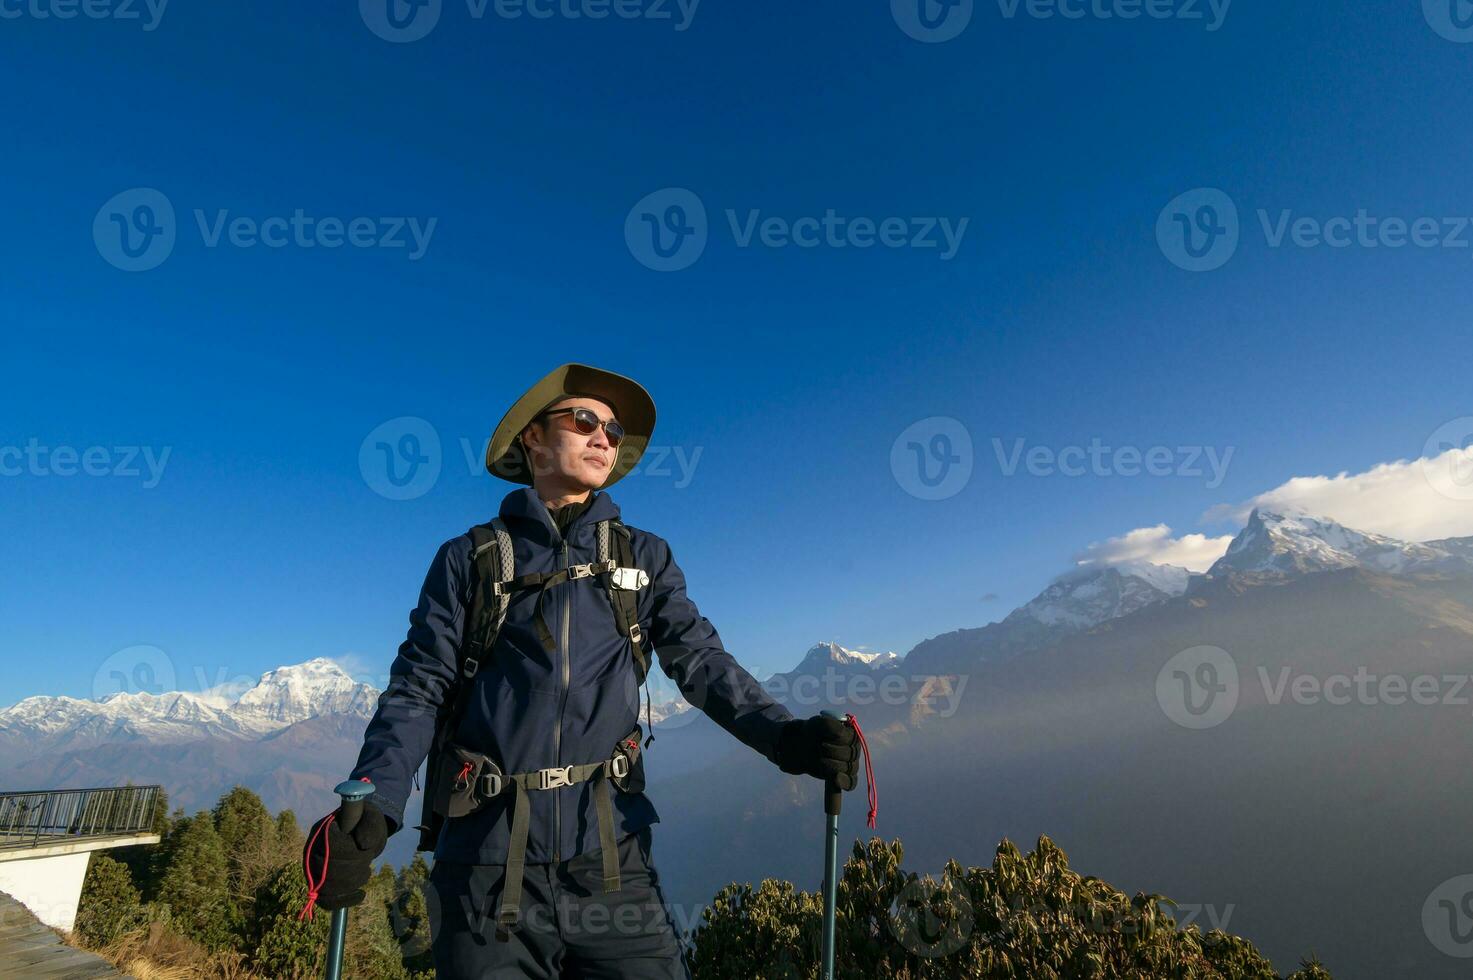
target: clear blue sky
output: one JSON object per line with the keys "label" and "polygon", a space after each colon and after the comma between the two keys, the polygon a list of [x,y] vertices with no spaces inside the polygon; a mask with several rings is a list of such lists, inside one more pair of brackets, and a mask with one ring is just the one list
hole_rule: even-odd
{"label": "clear blue sky", "polygon": [[[639,475],[612,489],[628,520],[668,538],[701,608],[754,673],[786,669],[817,639],[902,652],[929,635],[998,618],[1037,591],[1087,543],[1162,521],[1189,532],[1209,505],[1246,498],[1297,474],[1331,473],[1419,455],[1430,432],[1469,406],[1473,230],[1460,248],[1270,247],[1256,215],[1472,216],[1473,46],[1440,38],[1415,0],[1355,6],[1237,0],[1215,32],[1199,21],[1035,18],[978,0],[964,32],[943,44],[913,40],[884,3],[765,7],[704,0],[683,31],[667,20],[474,17],[464,0],[445,0],[436,29],[410,44],[374,35],[353,5],[170,3],[153,31],[120,19],[47,19],[5,0],[0,50],[12,81],[2,126],[3,446],[98,447],[143,446],[169,455],[157,486],[140,477],[17,473],[0,477],[0,704],[36,693],[87,695],[110,654],[138,643],[167,650],[184,686],[326,655],[387,668],[436,545],[490,515],[511,487],[467,466],[514,395],[559,362],[585,361],[637,377],[659,404],[656,444],[700,454],[691,477]],[[1227,478],[1003,475],[990,440],[1060,448],[1100,439],[1105,445],[1234,447]],[[768,216],[969,220],[954,258],[934,249],[740,246],[727,212]],[[392,248],[208,245],[193,215],[265,218],[435,218],[423,256]],[[1201,186],[1222,189],[1241,211],[1241,245],[1223,268],[1194,274],[1166,259],[1155,229],[1167,201]],[[942,501],[909,494],[891,468],[891,445],[910,424],[937,415],[960,421],[975,442],[971,479]],[[688,188],[708,212],[706,249],[685,269],[653,272],[625,242],[626,217],[646,194]],[[359,468],[359,445],[382,421],[422,417],[442,442],[440,477],[410,501],[377,494]],[[135,187],[158,189],[176,212],[174,248],[155,269],[126,273],[104,259],[108,200]]]}

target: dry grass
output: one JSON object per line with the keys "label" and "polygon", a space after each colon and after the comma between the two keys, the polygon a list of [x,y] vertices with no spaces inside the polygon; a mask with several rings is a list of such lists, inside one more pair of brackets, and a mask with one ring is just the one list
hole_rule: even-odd
{"label": "dry grass", "polygon": [[[147,928],[128,933],[104,948],[91,950],[136,980],[269,980],[245,968],[242,954],[231,952],[209,952],[201,946],[171,930],[165,924],[156,922]],[[68,941],[80,947],[84,945],[73,935]]]}

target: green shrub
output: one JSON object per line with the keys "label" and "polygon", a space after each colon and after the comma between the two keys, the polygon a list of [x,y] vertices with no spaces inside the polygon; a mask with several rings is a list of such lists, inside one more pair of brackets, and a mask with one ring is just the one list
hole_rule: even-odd
{"label": "green shrub", "polygon": [[[990,868],[967,867],[948,861],[940,881],[901,870],[902,844],[873,838],[866,844],[856,842],[837,885],[835,974],[839,976],[904,980],[1074,980],[1078,978],[1173,978],[1183,980],[1281,980],[1269,962],[1248,941],[1216,930],[1204,935],[1193,925],[1181,929],[1166,907],[1175,904],[1157,894],[1128,896],[1095,877],[1082,877],[1069,868],[1065,853],[1045,836],[1027,856],[1004,839]],[[689,961],[696,980],[749,980],[753,977],[807,979],[819,976],[822,897],[769,878],[756,887],[732,883],[718,893],[693,935]],[[1311,960],[1291,980],[1329,980],[1328,972]]]}
{"label": "green shrub", "polygon": [[80,898],[74,930],[88,946],[99,947],[114,942],[122,936],[147,924],[148,914],[126,865],[100,852],[91,855]]}
{"label": "green shrub", "polygon": [[158,901],[170,908],[174,927],[187,937],[211,950],[233,948],[238,937],[238,920],[235,908],[229,900],[227,857],[210,812],[203,812],[176,822],[161,847]]}

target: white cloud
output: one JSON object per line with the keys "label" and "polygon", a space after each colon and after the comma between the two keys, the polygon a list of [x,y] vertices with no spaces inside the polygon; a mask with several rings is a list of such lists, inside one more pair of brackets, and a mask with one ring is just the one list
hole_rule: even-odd
{"label": "white cloud", "polygon": [[341,669],[356,681],[362,683],[368,683],[382,689],[386,688],[391,658],[380,657],[375,659],[354,651],[350,651],[342,654],[325,658]]}
{"label": "white cloud", "polygon": [[1329,517],[1349,527],[1413,541],[1473,535],[1473,450],[1454,447],[1418,460],[1381,463],[1362,473],[1295,477],[1277,487],[1237,505],[1220,505],[1204,513],[1204,521],[1232,520],[1242,524],[1254,507],[1297,509],[1316,516]]}
{"label": "white cloud", "polygon": [[1124,535],[1093,544],[1075,558],[1080,565],[1099,564],[1110,565],[1130,561],[1142,561],[1180,566],[1198,572],[1204,571],[1226,551],[1233,535],[1212,537],[1194,533],[1172,538],[1170,528],[1163,523],[1152,527],[1137,528]]}
{"label": "white cloud", "polygon": [[[1473,416],[1449,422],[1428,438],[1424,458],[1379,464],[1361,473],[1295,477],[1242,503],[1215,506],[1202,515],[1205,522],[1229,521],[1242,525],[1254,507],[1295,511],[1331,518],[1349,527],[1413,541],[1473,535]],[[1135,560],[1179,566],[1202,572],[1225,552],[1234,535],[1210,536],[1196,533],[1173,537],[1169,526],[1162,524],[1134,529],[1123,535],[1092,544],[1075,558],[1078,565],[1112,565]]]}

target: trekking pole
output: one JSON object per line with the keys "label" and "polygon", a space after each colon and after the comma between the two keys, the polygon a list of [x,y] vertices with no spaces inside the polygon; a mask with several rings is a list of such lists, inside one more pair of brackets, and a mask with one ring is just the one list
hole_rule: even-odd
{"label": "trekking pole", "polygon": [[[835,780],[826,780],[825,792],[826,836],[821,980],[834,980],[838,861],[838,821],[842,799],[842,791]],[[823,716],[839,720],[852,728],[863,756],[868,800],[867,827],[876,828],[878,797],[869,748],[858,720],[853,714],[840,715],[830,711],[822,711]]]}
{"label": "trekking pole", "polygon": [[[342,800],[337,817],[338,825],[344,833],[351,834],[361,817],[364,799],[375,791],[371,782],[354,780],[339,783],[335,790]],[[325,980],[341,980],[348,908],[340,908],[332,911],[330,927]]]}
{"label": "trekking pole", "polygon": [[[821,980],[833,980],[835,947],[838,849],[838,818],[841,810],[842,792],[834,778],[825,781],[824,810],[826,817],[823,925]],[[826,710],[820,713],[826,717],[842,720],[837,713]]]}

